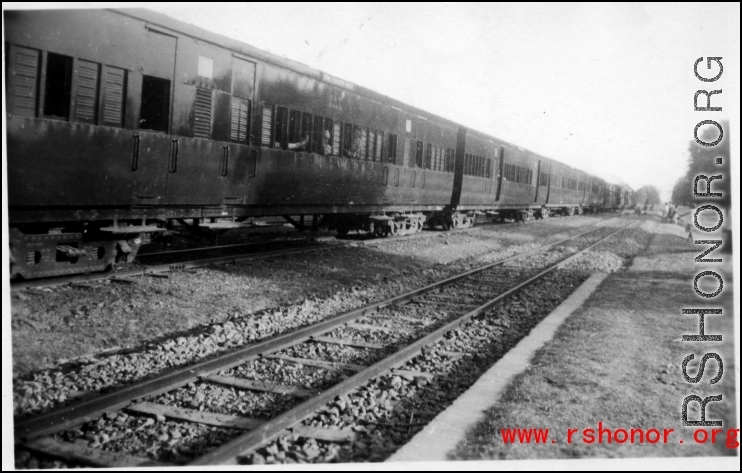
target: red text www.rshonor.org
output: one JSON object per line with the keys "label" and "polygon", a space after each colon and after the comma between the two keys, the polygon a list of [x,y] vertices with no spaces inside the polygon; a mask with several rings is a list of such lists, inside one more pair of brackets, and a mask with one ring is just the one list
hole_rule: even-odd
{"label": "red text www.rshonor.org", "polygon": [[[686,441],[673,429],[610,428],[604,426],[602,422],[599,422],[597,428],[586,428],[582,429],[568,428],[563,440],[568,444],[578,443],[585,444],[662,444],[677,443],[682,444]],[[561,443],[557,439],[549,438],[550,429],[532,428],[515,428],[507,429],[503,428],[500,433],[504,444],[552,444]],[[710,444],[723,443],[728,449],[739,449],[739,428],[736,429],[697,429],[693,431],[688,443],[701,444]]]}

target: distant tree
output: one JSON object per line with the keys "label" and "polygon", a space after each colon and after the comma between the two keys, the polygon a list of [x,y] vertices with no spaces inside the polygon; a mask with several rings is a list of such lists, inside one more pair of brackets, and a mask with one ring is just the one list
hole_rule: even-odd
{"label": "distant tree", "polygon": [[693,182],[687,175],[680,178],[676,183],[673,188],[671,200],[676,205],[681,205],[690,207],[692,204],[692,188]]}
{"label": "distant tree", "polygon": [[655,186],[649,185],[641,187],[637,192],[635,199],[637,204],[641,206],[646,205],[658,205],[661,203],[660,194],[658,190]]}
{"label": "distant tree", "polygon": [[[677,181],[674,187],[672,197],[673,203],[691,206],[696,205],[693,195],[693,186],[697,175],[715,176],[720,175],[724,177],[713,181],[712,192],[721,192],[724,196],[716,200],[718,206],[729,210],[731,199],[731,188],[730,151],[729,121],[721,121],[720,125],[724,131],[724,137],[718,145],[711,147],[701,146],[694,140],[689,141],[689,156],[686,174]],[[703,130],[699,139],[710,144],[718,138],[718,132],[715,126],[709,126]],[[702,180],[699,184],[699,191],[705,191],[705,185]],[[721,160],[721,164],[717,164],[717,160]]]}

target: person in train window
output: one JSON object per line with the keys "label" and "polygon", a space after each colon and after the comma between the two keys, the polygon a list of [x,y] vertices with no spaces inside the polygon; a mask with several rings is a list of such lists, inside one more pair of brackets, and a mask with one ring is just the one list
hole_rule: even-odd
{"label": "person in train window", "polygon": [[305,135],[302,141],[294,143],[288,143],[288,145],[287,149],[292,150],[298,151],[305,150],[309,141],[309,136]]}
{"label": "person in train window", "polygon": [[360,153],[361,149],[362,133],[360,127],[354,127],[353,132],[353,137],[351,145],[351,149],[344,149],[343,151],[345,156],[349,158],[356,159],[360,159],[361,155]]}
{"label": "person in train window", "polygon": [[328,156],[333,154],[332,153],[332,146],[330,141],[331,135],[329,130],[325,130],[323,131],[322,140],[322,144],[323,154]]}

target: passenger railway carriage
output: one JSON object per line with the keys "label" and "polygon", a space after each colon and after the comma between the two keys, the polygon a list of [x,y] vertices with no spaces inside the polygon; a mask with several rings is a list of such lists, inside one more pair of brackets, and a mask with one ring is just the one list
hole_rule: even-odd
{"label": "passenger railway carriage", "polygon": [[238,227],[249,217],[283,215],[298,227],[333,227],[341,234],[360,228],[380,236],[417,232],[425,224],[456,228],[470,226],[478,213],[518,219],[543,216],[550,211],[570,213],[623,205],[628,196],[608,191],[605,181],[563,164],[292,61],[146,10],[70,10],[66,11],[5,11],[8,175],[12,270],[15,276],[34,277],[107,269],[114,261],[131,260],[141,245],[177,221],[189,228],[220,229]]}

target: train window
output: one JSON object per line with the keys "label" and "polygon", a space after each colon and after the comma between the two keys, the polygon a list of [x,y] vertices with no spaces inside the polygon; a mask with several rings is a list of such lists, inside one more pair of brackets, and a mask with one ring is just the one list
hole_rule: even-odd
{"label": "train window", "polygon": [[263,108],[261,130],[261,145],[270,147],[272,142],[271,138],[271,134],[273,113],[273,105],[269,104],[264,104]]}
{"label": "train window", "polygon": [[102,80],[102,117],[101,124],[110,126],[123,127],[123,123],[125,96],[126,70],[105,65]]}
{"label": "train window", "polygon": [[542,172],[540,172],[539,175],[539,186],[546,186],[548,182],[548,176],[546,173]]}
{"label": "train window", "polygon": [[381,161],[382,159],[382,152],[384,133],[380,131],[377,131],[376,138],[375,150],[375,154],[374,161]]}
{"label": "train window", "polygon": [[213,59],[203,56],[198,55],[198,61],[197,72],[199,76],[211,79],[213,76]]}
{"label": "train window", "polygon": [[361,159],[363,158],[362,154],[365,150],[365,137],[364,130],[360,126],[354,125],[352,129],[352,139],[350,151],[350,157],[354,159]]}
{"label": "train window", "polygon": [[52,53],[48,53],[47,59],[46,76],[44,94],[44,116],[48,117],[65,119],[69,118],[71,92],[73,61],[72,57]]}
{"label": "train window", "polygon": [[313,120],[313,116],[305,112],[302,116],[300,137],[301,137],[300,141],[307,140],[309,141],[301,150],[307,151],[313,149],[313,134],[312,130]]}
{"label": "train window", "polygon": [[9,77],[9,97],[11,97],[12,109],[12,113],[22,116],[35,117],[37,112],[37,105],[40,51],[35,50],[12,45],[10,51],[10,66],[11,74]]}
{"label": "train window", "polygon": [[368,153],[367,155],[368,147],[368,128],[360,128],[360,140],[359,145],[357,151],[358,159],[368,159]]}
{"label": "train window", "polygon": [[301,123],[301,112],[294,110],[289,110],[288,135],[288,143],[298,143],[302,141],[301,131],[300,127]]}
{"label": "train window", "polygon": [[341,134],[343,126],[342,122],[337,122],[333,124],[332,155],[338,156],[340,155],[341,141]]}
{"label": "train window", "polygon": [[169,125],[169,112],[170,82],[169,80],[143,75],[139,128],[147,130],[167,132]]}
{"label": "train window", "polygon": [[353,138],[353,125],[349,123],[346,123],[343,130],[343,144],[342,146],[343,150],[342,154],[346,156],[351,154]]}
{"label": "train window", "polygon": [[287,149],[288,139],[288,109],[281,107],[276,107],[276,112],[273,136],[275,142],[274,147],[283,149]]}
{"label": "train window", "polygon": [[410,155],[411,149],[410,151],[411,145],[411,143],[409,139],[405,139],[403,153],[403,165],[409,167],[414,167],[414,163],[411,162]]}
{"label": "train window", "polygon": [[[388,161],[391,163],[396,164],[397,158],[397,134],[390,134],[388,141]],[[407,151],[404,152],[407,154]]]}
{"label": "train window", "polygon": [[[210,138],[211,130],[212,106],[212,93],[211,89],[196,87],[196,93],[194,111],[193,137]],[[239,109],[236,116],[232,112],[232,122],[235,118],[239,119]],[[231,104],[234,106],[234,102]]]}
{"label": "train window", "polygon": [[492,162],[491,158],[486,158],[485,171],[485,176],[486,178],[490,178],[491,176],[491,166]]}
{"label": "train window", "polygon": [[424,145],[422,141],[417,141],[416,144],[416,150],[415,163],[416,167],[421,168],[423,167],[424,149]]}
{"label": "train window", "polygon": [[369,129],[368,144],[368,152],[367,159],[372,161],[375,160],[376,133],[374,130]]}
{"label": "train window", "polygon": [[310,146],[310,151],[319,154],[324,154],[324,148],[325,144],[329,144],[329,140],[324,137],[324,129],[323,125],[324,121],[323,117],[319,116],[315,116],[314,121],[312,127],[312,134],[310,140],[311,148]]}
{"label": "train window", "polygon": [[96,123],[98,99],[98,92],[100,69],[100,65],[96,63],[77,59],[75,62],[73,82],[75,84],[74,91],[75,98],[74,103],[74,120],[80,122],[92,124]]}
{"label": "train window", "polygon": [[434,145],[433,148],[433,162],[432,169],[436,171],[440,170],[439,169],[440,163],[440,152],[439,147]]}
{"label": "train window", "polygon": [[426,147],[425,146],[424,161],[424,167],[427,169],[431,169],[432,151],[432,144],[428,143]]}
{"label": "train window", "polygon": [[455,152],[453,149],[447,148],[447,171],[450,173],[454,173],[455,169]]}
{"label": "train window", "polygon": [[230,140],[239,143],[247,143],[248,132],[249,128],[249,121],[251,114],[251,104],[250,100],[244,99],[238,97],[232,96],[231,101],[230,135]]}
{"label": "train window", "polygon": [[318,153],[325,155],[333,155],[333,123],[332,119],[319,117],[319,126],[314,127],[319,130],[318,135]]}

